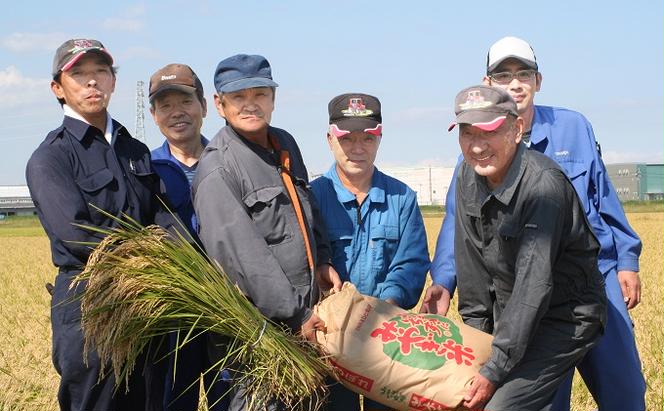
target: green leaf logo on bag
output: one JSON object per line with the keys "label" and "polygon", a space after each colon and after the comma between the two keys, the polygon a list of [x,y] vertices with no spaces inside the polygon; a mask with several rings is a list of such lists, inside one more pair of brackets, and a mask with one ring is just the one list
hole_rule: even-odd
{"label": "green leaf logo on bag", "polygon": [[439,368],[449,360],[454,360],[458,366],[471,366],[475,359],[472,348],[464,346],[459,328],[449,319],[435,314],[417,314],[405,313],[384,322],[379,328],[372,331],[371,337],[380,339],[383,344],[383,352],[392,359],[401,363],[415,368],[431,370]]}

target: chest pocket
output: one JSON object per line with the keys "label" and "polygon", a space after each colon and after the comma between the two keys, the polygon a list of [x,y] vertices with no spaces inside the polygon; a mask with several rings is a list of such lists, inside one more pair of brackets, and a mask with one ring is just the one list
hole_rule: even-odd
{"label": "chest pocket", "polygon": [[134,181],[138,184],[140,188],[145,188],[148,196],[159,191],[159,177],[152,169],[146,159],[140,159],[138,160],[129,160],[129,171]]}
{"label": "chest pocket", "polygon": [[290,224],[288,224],[288,207],[291,207],[290,202],[282,187],[264,187],[249,193],[244,197],[243,201],[247,208],[249,213],[257,228],[269,246],[280,244],[292,240],[292,232]]}
{"label": "chest pocket", "polygon": [[[567,176],[571,181],[575,189],[584,208],[586,215],[590,212],[590,205],[589,198],[593,198],[595,189],[594,187],[589,187],[589,183],[585,183],[588,180],[586,176],[588,171],[584,163],[568,159],[570,160],[560,162],[559,164]],[[586,193],[582,194],[579,193]]]}
{"label": "chest pocket", "polygon": [[383,276],[389,267],[389,263],[396,252],[398,246],[399,236],[399,230],[397,226],[383,225],[371,228],[371,236],[369,244],[369,249],[373,256],[374,266],[374,272]]}
{"label": "chest pocket", "polygon": [[332,251],[332,264],[333,266],[344,280],[349,280],[347,264],[352,256],[352,246],[353,232],[352,228],[332,228],[328,230],[328,235]]}
{"label": "chest pocket", "polygon": [[[115,214],[123,208],[124,197],[121,201],[118,197],[118,182],[110,169],[103,168],[87,176],[83,176],[75,181],[80,190],[87,204],[91,204],[102,209],[110,213]],[[98,215],[98,213],[91,213],[92,216]]]}

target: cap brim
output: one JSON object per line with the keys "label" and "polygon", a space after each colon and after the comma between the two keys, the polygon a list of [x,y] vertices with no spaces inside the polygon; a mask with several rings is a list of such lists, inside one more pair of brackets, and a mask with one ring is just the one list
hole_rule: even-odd
{"label": "cap brim", "polygon": [[338,138],[351,133],[357,131],[368,133],[373,135],[378,136],[382,135],[382,124],[378,123],[370,127],[365,128],[361,129],[353,129],[349,130],[345,129],[340,129],[338,125],[333,122],[330,126],[330,132]]}
{"label": "cap brim", "polygon": [[193,87],[185,85],[177,84],[167,84],[159,88],[151,94],[149,95],[149,99],[151,102],[160,94],[166,91],[173,90],[184,92],[190,94],[196,94],[197,89]]}
{"label": "cap brim", "polygon": [[246,78],[237,80],[226,84],[221,87],[216,91],[223,93],[229,93],[251,88],[266,87],[278,87],[277,83],[269,79],[262,77],[257,77],[253,78]]}
{"label": "cap brim", "polygon": [[448,127],[448,132],[452,131],[457,124],[468,124],[474,127],[476,127],[484,131],[493,131],[499,128],[503,124],[507,117],[507,115],[503,115],[496,117],[489,121],[480,121],[472,122],[461,119],[461,115],[457,116],[457,120],[451,123]]}
{"label": "cap brim", "polygon": [[507,60],[511,59],[516,60],[522,63],[529,68],[537,71],[538,67],[537,63],[530,60],[525,59],[522,57],[514,55],[508,55],[496,61],[491,65],[487,67],[487,74],[493,73],[501,64]]}
{"label": "cap brim", "polygon": [[354,131],[369,132],[374,135],[376,130],[381,130],[381,123],[373,119],[365,117],[346,117],[335,120],[333,120],[330,124],[336,125],[339,130],[345,131],[352,132]]}
{"label": "cap brim", "polygon": [[85,55],[90,52],[98,54],[107,59],[110,66],[114,65],[113,64],[113,59],[111,55],[104,49],[99,48],[95,47],[93,48],[89,48],[82,51],[74,55],[59,71],[66,71],[70,69]]}

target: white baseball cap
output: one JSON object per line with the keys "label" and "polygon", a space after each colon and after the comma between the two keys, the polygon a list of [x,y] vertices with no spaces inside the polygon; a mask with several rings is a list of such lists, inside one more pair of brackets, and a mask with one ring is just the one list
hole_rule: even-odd
{"label": "white baseball cap", "polygon": [[505,60],[511,58],[517,59],[533,69],[538,70],[537,60],[532,47],[525,41],[519,38],[509,36],[501,39],[494,43],[490,48],[487,57],[487,74],[491,73]]}

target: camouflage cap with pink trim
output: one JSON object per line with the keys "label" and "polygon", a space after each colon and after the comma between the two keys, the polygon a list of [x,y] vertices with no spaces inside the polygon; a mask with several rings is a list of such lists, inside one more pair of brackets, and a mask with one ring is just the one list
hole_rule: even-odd
{"label": "camouflage cap with pink trim", "polygon": [[518,116],[517,108],[516,104],[508,92],[500,88],[481,85],[477,85],[465,89],[458,93],[455,99],[455,111],[456,117],[455,121],[450,124],[447,131],[451,131],[457,124],[468,124],[486,131],[493,131],[500,127],[508,115]]}
{"label": "camouflage cap with pink trim", "polygon": [[105,48],[101,42],[91,39],[71,39],[66,41],[58,48],[54,57],[52,74],[53,78],[57,77],[60,72],[69,70],[82,56],[89,52],[97,53],[98,54],[105,58],[109,66],[113,66],[113,59],[110,53]]}

